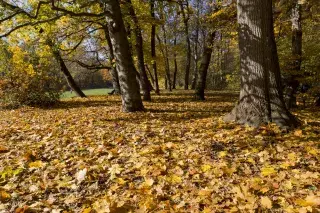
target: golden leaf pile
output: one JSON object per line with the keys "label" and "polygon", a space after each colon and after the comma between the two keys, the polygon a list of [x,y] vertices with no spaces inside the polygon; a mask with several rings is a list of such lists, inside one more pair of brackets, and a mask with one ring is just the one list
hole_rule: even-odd
{"label": "golden leaf pile", "polygon": [[121,113],[121,99],[115,96],[101,97],[93,97],[84,100],[76,99],[64,101],[53,109],[24,108],[10,111],[0,111],[0,212],[28,211],[26,209],[39,212],[204,212],[318,212],[320,208],[319,138],[320,128],[320,113],[318,109],[307,109],[295,112],[304,124],[298,130],[288,133],[281,132],[277,127],[270,125],[256,129],[221,122],[221,117],[231,110],[238,95],[224,92],[210,92],[206,102],[197,102],[192,100],[192,93],[180,92],[155,96],[153,102],[145,104],[147,111],[142,113]]}

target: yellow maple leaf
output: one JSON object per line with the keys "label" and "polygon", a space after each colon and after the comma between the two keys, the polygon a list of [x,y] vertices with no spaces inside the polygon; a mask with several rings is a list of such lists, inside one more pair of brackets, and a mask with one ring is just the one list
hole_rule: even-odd
{"label": "yellow maple leaf", "polygon": [[206,164],[204,165],[202,165],[201,168],[202,172],[206,172],[210,170],[212,167],[210,165]]}
{"label": "yellow maple leaf", "polygon": [[320,206],[320,197],[314,195],[310,195],[305,198],[307,199],[298,199],[296,200],[296,204],[297,204],[304,207],[313,206],[311,207]]}
{"label": "yellow maple leaf", "polygon": [[265,196],[261,197],[260,203],[261,201],[261,206],[265,208],[270,209],[272,208],[272,202],[268,197]]}
{"label": "yellow maple leaf", "polygon": [[29,168],[39,168],[43,167],[43,162],[39,160],[38,161],[32,162],[28,164],[29,166]]}
{"label": "yellow maple leaf", "polygon": [[117,181],[120,185],[122,185],[126,184],[126,181],[124,179],[120,178],[118,178]]}
{"label": "yellow maple leaf", "polygon": [[3,202],[4,202],[10,199],[11,197],[11,195],[4,191],[0,191],[0,201]]}
{"label": "yellow maple leaf", "polygon": [[146,186],[151,187],[153,185],[154,181],[153,179],[149,178],[145,180],[145,185],[148,185]]}
{"label": "yellow maple leaf", "polygon": [[181,183],[182,181],[181,177],[180,177],[176,175],[172,175],[169,179],[170,182],[174,184]]}
{"label": "yellow maple leaf", "polygon": [[227,156],[228,152],[227,154],[227,151],[222,151],[220,152],[219,152],[218,156],[222,158],[223,157]]}
{"label": "yellow maple leaf", "polygon": [[297,159],[297,157],[295,153],[292,153],[288,154],[288,159],[291,161],[295,162]]}
{"label": "yellow maple leaf", "polygon": [[307,152],[312,155],[317,156],[319,151],[317,149],[310,147],[311,148],[307,148]]}
{"label": "yellow maple leaf", "polygon": [[261,174],[264,176],[268,176],[276,173],[276,170],[272,167],[265,167],[261,169]]}
{"label": "yellow maple leaf", "polygon": [[81,212],[84,213],[91,213],[92,211],[93,210],[89,207],[90,208],[86,208]]}

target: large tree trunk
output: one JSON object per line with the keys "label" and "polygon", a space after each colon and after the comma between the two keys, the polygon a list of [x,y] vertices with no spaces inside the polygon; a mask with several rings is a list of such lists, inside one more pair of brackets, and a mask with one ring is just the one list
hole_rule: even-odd
{"label": "large tree trunk", "polygon": [[115,58],[113,48],[111,40],[109,33],[109,30],[107,24],[104,28],[105,36],[109,49],[109,59],[111,62],[111,68],[110,72],[112,77],[112,82],[114,91],[113,94],[120,94],[120,86],[118,74],[116,66],[115,62],[114,64]]}
{"label": "large tree trunk", "polygon": [[240,97],[238,105],[233,109],[231,113],[225,116],[225,121],[234,121],[239,123],[257,127],[265,123],[273,122],[283,128],[290,128],[298,125],[298,122],[292,114],[288,111],[284,102],[282,90],[280,71],[277,49],[274,36],[273,18],[272,7],[272,1],[268,0],[237,0],[239,31],[240,62],[241,70],[241,86]]}
{"label": "large tree trunk", "polygon": [[288,82],[288,86],[286,94],[286,103],[288,108],[291,108],[296,107],[296,94],[300,83],[299,82],[297,78],[300,74],[302,58],[302,27],[301,18],[302,7],[299,3],[298,0],[295,0],[295,3],[292,10],[292,55],[293,61],[291,67],[292,65],[292,72]]}
{"label": "large tree trunk", "polygon": [[[184,1],[180,1],[181,15],[182,13],[183,20],[185,27],[185,34],[186,38],[187,50],[185,74],[185,82],[184,89],[187,90],[188,90],[189,86],[189,81],[191,62],[191,47],[189,31],[189,13],[187,10],[187,14],[185,13],[184,6]],[[188,1],[190,0],[185,0],[186,4],[186,8],[188,11]]]}
{"label": "large tree trunk", "polygon": [[140,80],[143,96],[143,100],[146,101],[151,101],[150,88],[149,88],[147,72],[146,71],[144,61],[143,42],[143,40],[141,30],[138,19],[134,10],[131,0],[126,0],[129,6],[129,9],[130,15],[134,23],[134,29],[136,44],[135,43],[137,57],[138,59],[138,68],[140,72]]}
{"label": "large tree trunk", "polygon": [[[152,61],[152,65],[154,76],[154,80],[153,85],[155,89],[155,93],[159,95],[160,93],[158,78],[157,68],[156,57],[156,25],[154,24],[152,24],[151,33],[151,51]],[[155,4],[155,0],[150,0],[151,13],[151,17],[155,20],[155,13],[154,8]]]}
{"label": "large tree trunk", "polygon": [[61,72],[63,73],[65,77],[68,84],[75,93],[80,97],[85,98],[86,96],[82,91],[75,81],[68,69],[59,51],[55,46],[53,42],[49,39],[47,40],[47,44],[51,49],[54,57],[57,61],[59,63]]}
{"label": "large tree trunk", "polygon": [[200,100],[205,100],[204,91],[205,91],[207,75],[208,68],[210,64],[211,57],[213,49],[213,43],[215,36],[215,31],[208,36],[208,38],[206,46],[204,48],[202,59],[199,70],[199,75],[196,82],[195,99]]}
{"label": "large tree trunk", "polygon": [[111,0],[107,1],[104,1],[106,5],[106,8],[110,14],[107,18],[110,36],[114,52],[119,79],[121,91],[122,101],[122,108],[124,112],[128,112],[143,111],[144,109],[140,94],[140,90],[139,85],[136,79],[136,72],[133,61],[127,36],[124,24],[120,7],[118,0]]}

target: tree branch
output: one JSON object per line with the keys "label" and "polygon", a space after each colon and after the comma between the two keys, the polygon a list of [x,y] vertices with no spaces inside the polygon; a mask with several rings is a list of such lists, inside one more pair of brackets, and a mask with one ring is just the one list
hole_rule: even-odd
{"label": "tree branch", "polygon": [[107,11],[105,11],[101,13],[97,14],[93,13],[81,12],[78,13],[68,10],[67,9],[58,7],[54,4],[55,0],[51,0],[51,8],[54,10],[62,12],[71,16],[78,17],[85,16],[90,17],[94,17],[109,16],[112,14]]}
{"label": "tree branch", "polygon": [[33,22],[28,22],[17,26],[5,33],[1,35],[0,34],[0,38],[6,37],[10,35],[12,33],[21,28],[28,26],[33,26],[49,22],[57,20],[63,16],[58,16],[53,18],[45,20],[44,20]]}
{"label": "tree branch", "polygon": [[33,15],[29,13],[17,6],[6,2],[4,0],[0,0],[0,5],[5,8],[10,9],[8,10],[14,11],[18,13],[21,13],[29,17],[30,18],[36,19],[38,17],[39,13],[40,10],[42,5],[48,4],[51,2],[41,1],[38,3],[36,11],[34,15]]}
{"label": "tree branch", "polygon": [[113,67],[107,66],[93,65],[89,65],[82,62],[78,60],[71,60],[69,61],[74,62],[76,63],[82,67],[87,69],[90,70],[96,70],[107,69],[109,70]]}
{"label": "tree branch", "polygon": [[17,15],[22,13],[23,12],[19,11],[15,13],[10,15],[9,16],[2,19],[0,19],[0,23],[4,22],[16,16]]}

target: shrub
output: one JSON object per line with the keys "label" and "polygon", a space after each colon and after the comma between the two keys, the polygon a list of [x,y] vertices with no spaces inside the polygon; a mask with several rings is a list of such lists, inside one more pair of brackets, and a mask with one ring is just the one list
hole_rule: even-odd
{"label": "shrub", "polygon": [[[61,93],[59,89],[60,83],[57,72],[54,68],[55,67],[53,63],[47,60],[46,63],[41,63],[41,60],[35,54],[31,54],[16,47],[5,54],[3,54],[1,59],[3,65],[0,71],[0,76],[2,76],[0,83],[0,102],[2,107],[11,108],[16,108],[24,105],[33,106],[47,106],[55,104],[59,99]],[[3,64],[4,60],[7,64]]]}

